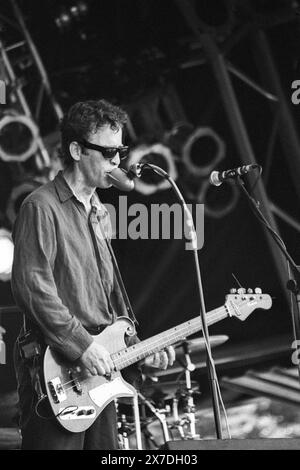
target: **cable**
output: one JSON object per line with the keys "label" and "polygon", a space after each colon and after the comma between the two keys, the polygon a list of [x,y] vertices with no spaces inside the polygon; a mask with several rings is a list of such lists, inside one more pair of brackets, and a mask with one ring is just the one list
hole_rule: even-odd
{"label": "cable", "polygon": [[[280,236],[273,228],[265,218],[259,209],[259,202],[255,200],[251,195],[250,197],[252,202],[256,207],[259,211],[254,210],[251,204],[251,209],[257,219],[261,221],[266,228],[272,233],[278,242],[286,252],[288,259],[286,259],[288,276],[291,280],[291,264],[295,268],[293,261],[291,257],[288,252],[287,248],[284,242]],[[297,338],[294,311],[294,305],[292,292],[290,292],[290,304],[292,320],[293,329],[294,337]],[[243,189],[245,193],[248,193],[240,179],[238,180],[239,184]]]}
{"label": "cable", "polygon": [[256,178],[252,186],[249,191],[250,193],[251,194],[252,194],[261,176],[262,172],[262,166],[258,165],[257,164],[257,169],[259,169],[259,173]]}

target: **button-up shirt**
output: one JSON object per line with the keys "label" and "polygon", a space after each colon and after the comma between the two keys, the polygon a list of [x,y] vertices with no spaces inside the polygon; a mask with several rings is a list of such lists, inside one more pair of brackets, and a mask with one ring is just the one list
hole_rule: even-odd
{"label": "button-up shirt", "polygon": [[28,318],[39,328],[48,344],[71,360],[77,360],[92,342],[92,336],[88,333],[87,329],[112,324],[117,316],[128,314],[120,288],[115,275],[110,252],[105,238],[111,230],[108,211],[100,202],[96,192],[91,199],[92,209],[88,215],[84,206],[77,198],[60,172],[54,180],[37,189],[24,200],[18,215],[13,232],[13,238],[15,246],[12,274],[12,290],[16,303]]}

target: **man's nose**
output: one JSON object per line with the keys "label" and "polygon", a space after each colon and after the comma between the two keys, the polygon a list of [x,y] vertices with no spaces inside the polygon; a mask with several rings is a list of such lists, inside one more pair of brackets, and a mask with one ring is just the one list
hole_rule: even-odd
{"label": "man's nose", "polygon": [[119,152],[117,152],[115,156],[111,159],[110,158],[111,165],[112,163],[115,167],[116,166],[120,165],[120,159]]}

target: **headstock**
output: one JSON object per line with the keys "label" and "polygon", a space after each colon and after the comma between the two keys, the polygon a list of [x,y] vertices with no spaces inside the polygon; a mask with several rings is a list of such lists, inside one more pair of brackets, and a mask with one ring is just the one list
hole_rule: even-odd
{"label": "headstock", "polygon": [[269,294],[263,294],[260,288],[250,289],[238,288],[240,289],[231,289],[230,294],[226,296],[226,300],[225,305],[230,316],[234,316],[243,321],[256,309],[270,309],[272,305],[272,300]]}

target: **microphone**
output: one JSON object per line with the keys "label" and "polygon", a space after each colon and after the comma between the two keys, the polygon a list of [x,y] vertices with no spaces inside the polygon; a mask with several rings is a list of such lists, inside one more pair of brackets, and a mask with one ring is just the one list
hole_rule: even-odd
{"label": "microphone", "polygon": [[121,168],[117,168],[111,171],[108,175],[109,179],[111,180],[111,184],[118,189],[122,191],[126,191],[128,192],[134,189],[134,178],[142,176],[141,175],[143,165],[138,163],[130,166],[129,170],[127,171]]}
{"label": "microphone", "polygon": [[246,174],[251,171],[259,167],[259,165],[257,164],[249,164],[251,165],[246,165],[232,169],[227,170],[222,172],[214,171],[210,174],[210,179],[209,177],[210,184],[214,185],[215,186],[220,186],[223,182],[224,181],[228,179],[234,179]]}

